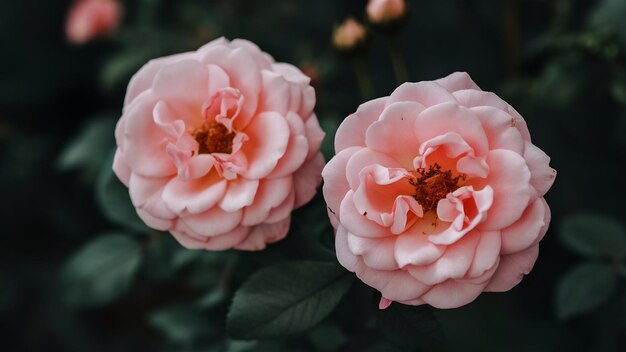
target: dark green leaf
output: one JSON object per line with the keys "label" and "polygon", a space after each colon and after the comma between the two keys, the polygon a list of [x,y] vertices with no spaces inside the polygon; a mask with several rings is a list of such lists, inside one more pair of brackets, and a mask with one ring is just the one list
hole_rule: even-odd
{"label": "dark green leaf", "polygon": [[66,147],[62,152],[57,162],[58,167],[62,170],[67,170],[80,168],[83,172],[83,175],[86,180],[94,180],[99,171],[102,161],[105,160],[114,144],[114,137],[115,119],[108,116],[92,118],[89,122],[79,133]]}
{"label": "dark green leaf", "polygon": [[205,338],[211,335],[212,331],[210,321],[193,305],[177,305],[158,310],[150,315],[149,320],[150,324],[165,334],[168,339],[175,343],[184,344],[188,344],[200,338]]}
{"label": "dark green leaf", "polygon": [[111,301],[120,296],[129,288],[142,261],[142,253],[139,244],[133,239],[122,234],[108,234],[94,240],[83,247],[68,261],[62,273],[61,280],[65,295],[65,301],[74,306],[89,306],[103,304]]}
{"label": "dark green leaf", "polygon": [[349,288],[353,277],[344,269],[335,263],[299,261],[297,262],[283,262],[263,269],[253,275],[236,293],[227,318],[227,330],[232,337],[240,339],[267,339],[301,332],[317,324],[331,312]]}
{"label": "dark green leaf", "polygon": [[399,347],[413,349],[418,347],[434,349],[441,346],[443,339],[443,334],[440,325],[431,308],[426,306],[410,306],[397,303],[393,303],[388,308],[377,312],[376,317],[376,325],[382,334],[392,343]]}
{"label": "dark green leaf", "polygon": [[557,288],[557,311],[558,315],[561,319],[565,319],[575,315],[581,314],[592,310],[607,300],[613,292],[616,286],[618,274],[611,267],[597,263],[587,263],[578,266],[563,277]]}
{"label": "dark green leaf", "polygon": [[100,208],[106,217],[113,222],[120,225],[138,232],[147,233],[151,231],[141,220],[138,216],[129,196],[128,190],[119,180],[112,170],[113,154],[112,152],[102,165],[96,184],[96,197]]}
{"label": "dark green leaf", "polygon": [[626,253],[626,233],[621,225],[612,219],[601,215],[587,214],[578,214],[567,217],[562,223],[561,228],[560,235],[562,242],[570,248],[581,254],[592,257],[601,256],[623,257]]}
{"label": "dark green leaf", "polygon": [[335,351],[348,342],[348,338],[338,325],[329,323],[325,323],[317,326],[308,332],[308,336],[315,349],[323,351]]}

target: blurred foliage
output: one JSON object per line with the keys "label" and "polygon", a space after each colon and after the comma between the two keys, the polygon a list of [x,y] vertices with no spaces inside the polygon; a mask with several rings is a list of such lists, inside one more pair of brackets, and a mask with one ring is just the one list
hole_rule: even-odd
{"label": "blurred foliage", "polygon": [[[321,195],[295,213],[289,237],[259,253],[189,251],[181,247],[169,234],[150,230],[136,217],[126,189],[111,172],[114,124],[121,111],[127,81],[148,59],[195,48],[219,36],[249,38],[278,60],[296,64],[313,76],[318,100],[316,111],[327,136],[321,149],[328,160],[333,154],[333,137],[338,124],[363,101],[351,61],[334,53],[329,43],[333,27],[349,15],[363,20],[365,0],[275,0],[271,2],[235,0],[125,0],[125,18],[120,28],[109,37],[78,47],[69,45],[63,35],[65,16],[72,1],[2,1],[0,9],[0,176],[2,238],[0,274],[0,318],[4,351],[401,351],[405,350],[496,351],[620,351],[626,343],[626,236],[622,223],[626,190],[621,178],[626,170],[626,6],[623,0],[473,0],[411,1],[411,15],[397,38],[412,80],[435,79],[457,70],[468,71],[480,86],[507,99],[527,119],[534,143],[546,151],[560,175],[547,197],[553,213],[552,227],[541,244],[541,254],[532,273],[516,288],[505,294],[484,294],[468,306],[449,311],[393,304],[387,311],[377,311],[378,295],[336,264],[332,232]],[[397,86],[383,36],[374,34],[363,59],[377,96],[388,95]],[[256,292],[273,292],[272,296],[256,296]]]}

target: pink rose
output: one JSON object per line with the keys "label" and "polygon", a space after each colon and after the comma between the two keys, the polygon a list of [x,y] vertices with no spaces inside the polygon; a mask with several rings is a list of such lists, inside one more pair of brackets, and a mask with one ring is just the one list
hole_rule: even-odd
{"label": "pink rose", "polygon": [[248,41],[238,39],[231,42],[220,37],[196,51],[151,60],[129,82],[122,116],[116,127],[117,148],[113,168],[120,180],[128,187],[132,201],[139,215],[146,224],[154,229],[170,231],[183,246],[196,249],[222,250],[232,247],[245,250],[258,250],[284,237],[288,232],[292,210],[305,204],[313,197],[320,182],[324,160],[319,150],[324,134],[313,111],[315,103],[315,92],[306,76],[290,64],[274,62],[273,58]]}
{"label": "pink rose", "polygon": [[332,42],[334,47],[340,51],[349,51],[357,49],[365,43],[367,39],[367,32],[363,25],[350,16],[339,26],[333,31]]}
{"label": "pink rose", "polygon": [[381,309],[393,301],[413,305],[428,304],[440,308],[459,307],[472,301],[483,291],[506,291],[517,285],[532,268],[538,254],[538,244],[548,228],[550,211],[543,197],[554,181],[556,171],[549,167],[549,157],[532,143],[524,119],[508,104],[492,93],[482,91],[466,73],[456,73],[435,81],[403,84],[389,96],[364,103],[341,123],[335,141],[336,155],[323,170],[324,185],[323,190],[332,224],[336,229],[336,253],[340,263],[382,294]]}
{"label": "pink rose", "polygon": [[116,29],[119,24],[122,10],[118,0],[76,0],[69,13],[66,25],[66,35],[70,42],[77,44],[83,44],[99,36],[105,35]]}

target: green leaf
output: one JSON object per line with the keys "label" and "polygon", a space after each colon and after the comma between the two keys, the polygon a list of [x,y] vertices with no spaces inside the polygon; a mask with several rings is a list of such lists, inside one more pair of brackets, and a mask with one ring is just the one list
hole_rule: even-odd
{"label": "green leaf", "polygon": [[598,263],[586,263],[578,266],[563,277],[558,286],[557,291],[557,300],[556,305],[559,318],[564,319],[593,310],[607,300],[613,292],[616,286],[618,277],[616,272],[609,266]]}
{"label": "green leaf", "polygon": [[108,219],[112,222],[138,232],[148,233],[152,230],[146,226],[138,216],[129,196],[128,190],[119,180],[112,170],[112,166],[114,153],[111,153],[109,157],[103,162],[96,184],[96,199],[101,210]]}
{"label": "green leaf", "polygon": [[193,305],[175,305],[158,310],[152,313],[149,317],[149,323],[154,327],[161,331],[170,341],[180,344],[188,344],[200,338],[207,338],[212,334],[213,330],[210,321],[206,316],[202,315],[200,310]]}
{"label": "green leaf", "polygon": [[348,338],[338,325],[330,323],[323,323],[308,331],[308,336],[315,349],[323,351],[333,351],[337,350],[348,342]]}
{"label": "green leaf", "polygon": [[58,168],[63,171],[80,168],[83,172],[83,177],[87,180],[93,180],[97,176],[102,162],[108,155],[114,143],[114,137],[115,119],[108,116],[99,116],[92,119],[66,147],[62,152],[57,162]]}
{"label": "green leaf", "polygon": [[626,256],[626,233],[621,225],[612,219],[602,215],[586,214],[577,214],[567,217],[561,224],[560,238],[565,245],[577,252],[586,256],[593,257],[603,256],[622,257]]}
{"label": "green leaf", "polygon": [[107,303],[122,295],[130,286],[142,261],[142,252],[140,246],[134,239],[122,234],[111,233],[98,238],[90,242],[80,249],[66,264],[61,275],[61,284],[64,289],[66,303],[74,306],[92,306]]}
{"label": "green leaf", "polygon": [[353,278],[347,271],[335,263],[303,261],[279,263],[263,269],[251,276],[236,293],[227,318],[227,330],[231,337],[239,339],[267,339],[274,338],[304,331],[320,322],[332,311],[349,288]]}
{"label": "green leaf", "polygon": [[434,349],[441,346],[444,339],[441,327],[431,308],[426,306],[410,306],[397,303],[392,303],[387,309],[377,311],[376,316],[376,325],[379,330],[390,342],[399,347],[413,349],[420,347],[427,350]]}

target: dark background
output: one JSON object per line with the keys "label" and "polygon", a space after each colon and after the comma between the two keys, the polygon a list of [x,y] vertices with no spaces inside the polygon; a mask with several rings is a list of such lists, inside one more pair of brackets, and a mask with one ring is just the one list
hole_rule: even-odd
{"label": "dark background", "polygon": [[[197,259],[183,268],[158,269],[161,252],[181,251],[176,243],[163,233],[142,234],[106,208],[112,203],[98,189],[113,144],[112,127],[121,110],[126,86],[131,75],[148,59],[195,48],[219,36],[250,39],[276,59],[317,70],[316,88],[318,99],[316,111],[328,136],[323,151],[330,158],[333,133],[339,122],[363,102],[350,60],[335,54],[330,43],[333,28],[349,15],[363,20],[366,1],[346,0],[289,1],[126,0],[123,23],[113,35],[79,46],[70,45],[63,34],[69,0],[24,0],[0,2],[0,261],[0,349],[7,351],[132,351],[144,350],[193,351],[245,350],[249,345],[224,342],[223,321],[229,298],[224,298],[214,308],[199,313],[183,309],[164,323],[153,312],[200,297],[214,284],[210,261],[223,263],[221,255]],[[559,177],[546,197],[554,217],[533,272],[509,293],[485,294],[467,307],[437,312],[448,350],[533,351],[617,351],[626,346],[626,298],[623,275],[606,287],[566,288],[600,301],[572,316],[559,315],[557,289],[567,273],[589,260],[560,241],[561,224],[575,214],[603,214],[605,221],[622,222],[625,212],[626,84],[626,2],[619,0],[505,0],[411,0],[411,14],[399,37],[412,81],[436,79],[455,71],[467,71],[482,89],[493,91],[513,105],[527,120],[534,142],[550,156]],[[99,304],[68,304],[61,276],[69,257],[92,239],[112,231],[128,233],[146,252],[146,263],[126,290]],[[383,37],[375,34],[364,57],[378,96],[389,95],[396,85]],[[310,335],[297,335],[266,349],[271,350],[322,350]],[[363,333],[340,324],[344,341],[327,350],[358,350],[354,342]],[[592,259],[623,273],[624,259],[599,257]],[[89,128],[92,134],[73,145],[85,154],[68,158],[68,145]],[[255,256],[233,278],[232,290],[252,268]],[[302,219],[324,204],[318,196],[310,207],[299,211]],[[326,225],[321,234],[328,237],[333,238]],[[323,214],[316,214],[318,221],[328,222]]]}

